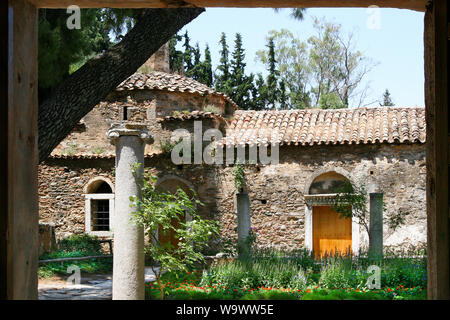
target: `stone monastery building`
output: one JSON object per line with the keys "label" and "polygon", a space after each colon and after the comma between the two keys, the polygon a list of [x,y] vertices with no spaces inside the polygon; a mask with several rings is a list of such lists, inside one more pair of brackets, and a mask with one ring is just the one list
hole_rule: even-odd
{"label": "stone monastery building", "polygon": [[[405,249],[426,244],[425,163],[425,108],[413,107],[409,108],[391,107],[321,110],[242,111],[229,97],[187,77],[168,73],[168,54],[164,47],[147,62],[154,71],[144,74],[137,73],[123,82],[102,102],[86,115],[67,137],[39,167],[40,222],[53,224],[58,239],[74,233],[85,233],[112,238],[114,229],[115,151],[105,135],[111,123],[119,121],[146,122],[155,142],[145,147],[145,168],[158,177],[157,184],[171,192],[180,187],[186,191],[194,190],[205,205],[199,209],[203,217],[220,221],[222,239],[237,237],[236,192],[241,191],[249,194],[251,225],[259,230],[256,244],[261,247],[296,248],[304,247],[321,252],[332,246],[338,248],[351,248],[355,253],[368,245],[367,233],[354,219],[341,219],[331,208],[335,186],[347,180],[356,183],[363,182],[369,193],[382,193],[385,205],[384,219],[401,212],[405,216],[405,224],[394,231],[384,222],[382,237],[384,246]],[[183,128],[193,135],[196,121],[201,121],[202,133],[211,128],[220,130],[224,137],[220,142],[227,149],[239,146],[261,146],[273,144],[270,133],[278,131],[279,164],[258,164],[245,165],[245,181],[243,190],[235,190],[233,165],[185,164],[177,165],[172,162],[168,148],[176,140],[172,134],[177,129]]]}

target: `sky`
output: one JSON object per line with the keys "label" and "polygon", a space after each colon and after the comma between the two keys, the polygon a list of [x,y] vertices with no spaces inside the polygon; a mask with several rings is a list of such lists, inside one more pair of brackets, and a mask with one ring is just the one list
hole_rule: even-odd
{"label": "sky", "polygon": [[424,106],[424,72],[423,49],[423,25],[424,13],[399,9],[342,8],[330,8],[307,9],[304,21],[297,21],[290,17],[290,9],[286,9],[276,12],[272,9],[207,8],[205,12],[183,28],[179,34],[183,34],[187,29],[193,45],[198,41],[203,55],[206,42],[210,46],[214,68],[219,62],[219,42],[221,32],[225,32],[230,52],[233,48],[235,35],[238,31],[242,35],[246,56],[246,73],[265,72],[265,66],[255,60],[256,51],[265,49],[267,33],[272,30],[288,29],[304,41],[314,34],[313,23],[313,17],[324,18],[328,21],[341,24],[343,32],[353,32],[355,36],[356,48],[374,61],[376,65],[366,78],[370,87],[365,106],[377,106],[385,89],[389,90],[395,106]]}

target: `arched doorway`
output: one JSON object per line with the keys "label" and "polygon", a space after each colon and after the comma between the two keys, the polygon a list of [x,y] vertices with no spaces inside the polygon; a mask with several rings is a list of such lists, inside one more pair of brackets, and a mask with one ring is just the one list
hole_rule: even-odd
{"label": "arched doorway", "polygon": [[[176,176],[167,176],[158,180],[156,184],[157,190],[168,193],[175,194],[179,188],[183,190],[189,197],[193,197],[193,186],[187,181],[183,179]],[[173,230],[163,231],[160,227],[157,236],[160,243],[165,243],[170,244],[175,248],[178,244],[178,240],[175,236]],[[172,226],[179,228],[180,220],[173,218],[171,222]],[[180,219],[184,219],[188,221],[191,219],[188,213]]]}
{"label": "arched doorway", "polygon": [[359,250],[359,225],[351,218],[344,218],[340,214],[333,210],[333,203],[340,186],[348,180],[343,174],[334,170],[317,174],[309,184],[305,198],[306,208],[305,231],[305,242],[308,249],[313,250],[316,258],[325,256],[344,255],[355,253]]}

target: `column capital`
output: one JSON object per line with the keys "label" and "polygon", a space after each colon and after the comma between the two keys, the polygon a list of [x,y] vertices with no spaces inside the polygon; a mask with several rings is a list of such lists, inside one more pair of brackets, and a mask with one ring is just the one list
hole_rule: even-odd
{"label": "column capital", "polygon": [[150,144],[154,142],[153,136],[150,133],[146,124],[142,123],[120,122],[112,123],[110,129],[106,132],[107,138],[112,142],[110,143],[115,144],[118,138],[122,136],[136,136],[142,139],[146,143]]}

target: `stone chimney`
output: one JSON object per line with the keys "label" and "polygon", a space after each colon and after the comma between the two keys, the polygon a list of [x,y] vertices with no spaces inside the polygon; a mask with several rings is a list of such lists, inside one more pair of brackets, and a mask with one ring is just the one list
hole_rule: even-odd
{"label": "stone chimney", "polygon": [[158,51],[153,54],[139,69],[139,71],[146,73],[148,72],[155,71],[170,73],[169,56],[169,44],[168,42],[161,46],[158,50]]}

